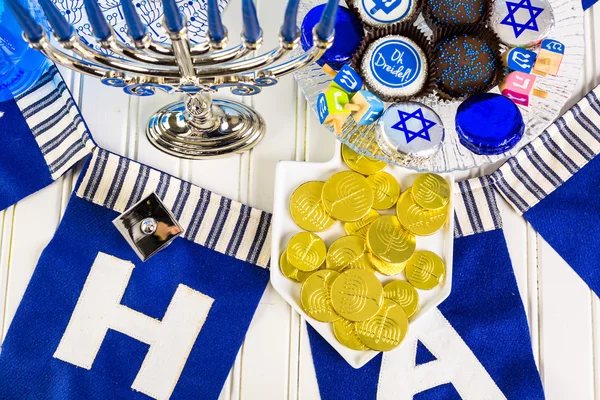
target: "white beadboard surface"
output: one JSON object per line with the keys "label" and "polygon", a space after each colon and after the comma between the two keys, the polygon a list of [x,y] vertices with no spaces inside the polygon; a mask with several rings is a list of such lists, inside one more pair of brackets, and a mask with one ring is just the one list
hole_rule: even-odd
{"label": "white beadboard surface", "polygon": [[[272,210],[275,166],[279,160],[324,161],[332,157],[335,140],[310,111],[292,76],[288,76],[276,86],[265,90],[257,97],[243,99],[263,114],[268,126],[266,138],[253,150],[244,154],[211,161],[183,161],[159,152],[148,143],[144,131],[149,116],[161,106],[175,100],[174,96],[160,94],[147,98],[128,97],[120,90],[104,86],[98,81],[63,71],[66,80],[98,144],[109,150],[141,161],[221,194],[268,211]],[[548,399],[588,400],[600,398],[600,302],[586,285],[545,241],[498,196],[504,223],[505,235],[530,326],[534,353]],[[269,285],[259,306],[249,331],[221,395],[223,400],[319,399],[318,390],[304,321]],[[78,171],[68,174],[50,186],[0,213],[0,331],[5,335],[42,250],[50,240],[64,211]],[[600,82],[600,5],[585,12],[586,60],[579,82],[568,105],[572,104]],[[277,45],[277,33],[283,17],[285,0],[257,0],[265,37],[265,49]],[[226,25],[235,33],[241,25],[240,0],[232,0],[225,14]],[[469,173],[458,173],[457,179],[468,177]],[[477,169],[470,176],[485,172]],[[224,91],[219,96],[232,97]]]}

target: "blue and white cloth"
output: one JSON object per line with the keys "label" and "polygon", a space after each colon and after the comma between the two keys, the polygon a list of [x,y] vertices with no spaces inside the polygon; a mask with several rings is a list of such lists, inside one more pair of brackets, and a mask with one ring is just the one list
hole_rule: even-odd
{"label": "blue and white cloth", "polygon": [[[97,148],[84,168],[56,234],[42,255],[10,327],[0,354],[0,399],[20,399],[217,399],[237,354],[269,279],[270,234],[271,214],[246,206],[136,162]],[[152,192],[156,193],[177,218],[185,232],[183,236],[145,262],[140,260],[112,223],[121,212]]]}
{"label": "blue and white cloth", "polygon": [[320,393],[323,400],[351,399],[372,400],[449,400],[453,399],[474,400],[496,400],[505,399],[526,400],[544,399],[544,394],[539,374],[535,365],[525,311],[519,293],[504,236],[493,189],[489,178],[483,177],[458,183],[455,189],[455,232],[453,289],[447,300],[412,325],[402,345],[391,352],[380,354],[361,369],[354,369],[315,331],[308,326],[311,347]]}
{"label": "blue and white cloth", "polygon": [[597,259],[600,248],[599,242],[600,234],[600,157],[596,157],[600,151],[600,86],[588,94],[537,138],[525,147],[491,176],[495,186],[503,196],[563,258],[591,288],[596,294],[600,296],[600,272]]}
{"label": "blue and white cloth", "polygon": [[32,87],[14,98],[0,103],[0,168],[0,211],[25,197],[45,187],[62,175],[76,163],[89,154],[95,146],[89,135],[87,128],[65,83],[54,65],[49,65],[47,69]]}

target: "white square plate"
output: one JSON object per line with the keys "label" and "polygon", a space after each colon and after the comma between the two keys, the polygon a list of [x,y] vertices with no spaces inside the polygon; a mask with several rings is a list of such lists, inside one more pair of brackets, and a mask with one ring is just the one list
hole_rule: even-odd
{"label": "white square plate", "polygon": [[[296,234],[303,231],[292,220],[289,210],[289,201],[294,190],[304,182],[316,180],[325,181],[336,172],[348,169],[341,158],[339,148],[332,160],[324,163],[315,163],[282,161],[278,164],[276,172],[274,206],[274,213],[272,223],[272,249],[270,275],[272,285],[283,298],[315,328],[342,356],[353,368],[360,368],[379,353],[375,351],[358,351],[347,348],[338,342],[334,335],[331,323],[325,323],[314,320],[305,313],[300,302],[300,293],[301,285],[286,278],[279,269],[279,259],[289,240]],[[446,266],[445,278],[441,285],[429,291],[419,290],[419,309],[411,320],[411,324],[425,313],[434,308],[447,298],[451,291],[454,218],[450,217],[443,229],[428,237],[417,237],[417,250],[430,250],[442,257]],[[411,186],[418,173],[409,169],[389,165],[385,170],[397,178],[402,190]],[[341,221],[326,231],[317,233],[329,247],[334,240],[345,235]],[[396,277],[389,277],[377,274],[384,285],[391,280],[404,279],[403,273]],[[454,182],[452,174],[443,175],[452,188]],[[454,212],[452,195],[448,215],[453,216]],[[393,214],[393,208],[380,214]]]}

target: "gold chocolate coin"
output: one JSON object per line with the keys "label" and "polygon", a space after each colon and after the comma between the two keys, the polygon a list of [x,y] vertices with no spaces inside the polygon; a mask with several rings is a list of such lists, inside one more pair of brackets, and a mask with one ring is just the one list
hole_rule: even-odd
{"label": "gold chocolate coin", "polygon": [[385,262],[381,260],[371,253],[369,253],[369,259],[371,263],[375,268],[379,272],[384,275],[391,276],[395,275],[401,272],[405,267],[406,263],[400,263],[394,264]]}
{"label": "gold chocolate coin", "polygon": [[408,318],[414,315],[418,307],[419,297],[417,290],[412,285],[406,281],[400,280],[397,280],[390,282],[384,286],[384,297],[394,301],[402,307]]}
{"label": "gold chocolate coin", "polygon": [[331,288],[332,284],[340,275],[338,272],[329,270],[320,270],[310,275],[302,285],[300,294],[302,307],[308,315],[317,320],[323,322],[332,322],[340,318],[333,308],[331,300]]}
{"label": "gold chocolate coin", "polygon": [[349,171],[344,171],[335,174],[326,181],[322,193],[322,201],[325,209],[330,216],[338,220],[346,222],[359,220],[367,214],[373,205],[373,193],[365,177],[355,172]]}
{"label": "gold chocolate coin", "polygon": [[344,223],[344,229],[347,235],[356,235],[366,240],[366,237],[370,224],[380,217],[380,215],[376,210],[371,209],[365,216],[358,220],[353,222],[348,222]]}
{"label": "gold chocolate coin", "polygon": [[289,207],[292,218],[299,227],[307,231],[314,232],[320,232],[328,229],[335,224],[335,220],[328,215],[321,201],[321,198],[324,182],[316,181],[311,181],[300,185],[294,192],[291,197]]}
{"label": "gold chocolate coin", "polygon": [[353,268],[363,269],[374,273],[374,271],[368,256],[369,251],[364,240],[358,236],[352,235],[348,236],[343,236],[332,243],[327,252],[326,261],[326,268],[341,272],[346,269]]}
{"label": "gold chocolate coin", "polygon": [[340,343],[348,348],[355,350],[369,350],[369,348],[362,343],[359,338],[356,329],[356,322],[351,321],[341,318],[333,322],[333,328],[334,334],[337,339]]}
{"label": "gold chocolate coin", "polygon": [[362,322],[357,323],[356,329],[359,337],[362,342],[371,349],[379,351],[389,351],[399,346],[405,337],[408,330],[408,318],[401,306],[392,300],[386,299],[381,308],[372,318]]}
{"label": "gold chocolate coin", "polygon": [[373,273],[360,269],[349,269],[340,274],[331,287],[331,301],[336,312],[341,316],[351,321],[363,321],[370,318],[376,314],[382,304],[383,298],[383,288],[379,280]]}
{"label": "gold chocolate coin", "polygon": [[326,246],[322,239],[316,234],[308,232],[302,232],[297,234],[289,241],[287,249],[287,256],[288,260],[293,266],[301,271],[309,272],[316,270],[321,266],[325,259],[326,253]]}
{"label": "gold chocolate coin", "polygon": [[288,261],[287,254],[287,249],[281,255],[279,264],[282,274],[292,281],[301,282],[305,281],[312,273],[301,271],[296,268]]}
{"label": "gold chocolate coin", "polygon": [[381,171],[386,168],[387,164],[385,162],[377,160],[373,158],[360,154],[356,152],[346,145],[342,145],[342,157],[347,166],[351,169],[363,175],[369,175],[377,173]]}
{"label": "gold chocolate coin", "polygon": [[398,200],[400,193],[400,186],[397,180],[390,174],[386,172],[379,172],[379,173],[371,175],[366,178],[374,194],[374,199],[373,208],[377,210],[385,210],[394,206]]}
{"label": "gold chocolate coin", "polygon": [[433,234],[445,225],[447,217],[447,207],[434,210],[428,210],[417,205],[414,200],[412,194],[412,189],[407,189],[400,197],[396,207],[397,216],[404,228],[416,235],[423,236],[428,236]]}
{"label": "gold chocolate coin", "polygon": [[419,175],[415,180],[412,187],[412,193],[415,203],[423,208],[433,210],[445,207],[449,201],[451,193],[451,188],[447,181],[439,175],[430,173],[425,173]]}
{"label": "gold chocolate coin", "polygon": [[371,224],[367,236],[367,244],[374,256],[387,263],[396,264],[403,263],[409,259],[415,250],[416,244],[416,237],[411,233],[403,228],[396,216],[384,215]]}
{"label": "gold chocolate coin", "polygon": [[429,290],[435,287],[442,282],[445,272],[445,266],[443,260],[437,255],[430,251],[418,251],[408,260],[405,270],[405,274],[409,282],[418,289]]}

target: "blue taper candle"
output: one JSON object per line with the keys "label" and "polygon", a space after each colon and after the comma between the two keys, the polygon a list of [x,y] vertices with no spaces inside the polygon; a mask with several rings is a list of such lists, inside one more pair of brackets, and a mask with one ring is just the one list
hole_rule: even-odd
{"label": "blue taper candle", "polygon": [[54,5],[50,0],[38,0],[50,25],[53,29],[56,37],[62,41],[66,41],[70,39],[74,34],[74,30],[71,24],[69,24],[60,12]]}
{"label": "blue taper candle", "polygon": [[218,0],[208,0],[208,27],[209,36],[211,40],[216,42],[220,42],[224,40],[226,36],[226,30],[223,25],[221,18],[220,12],[218,6]]}
{"label": "blue taper candle", "polygon": [[183,19],[179,9],[175,0],[163,0],[162,3],[163,3],[164,19],[167,29],[172,32],[180,32],[183,28]]}
{"label": "blue taper candle", "polygon": [[260,39],[262,35],[262,31],[259,24],[256,8],[253,0],[242,0],[243,28],[244,26],[243,35],[244,39],[249,42],[254,43]]}
{"label": "blue taper candle", "polygon": [[7,0],[7,4],[9,8],[12,12],[16,20],[23,30],[27,39],[32,42],[36,42],[42,39],[44,35],[44,31],[42,26],[36,22],[32,15],[29,12],[18,0]]}
{"label": "blue taper candle", "polygon": [[97,0],[84,0],[84,4],[88,18],[88,20],[92,28],[95,37],[100,40],[104,40],[108,39],[111,35],[111,31],[107,22],[101,10]]}
{"label": "blue taper candle", "polygon": [[127,24],[128,34],[133,40],[140,40],[144,38],[146,34],[146,26],[142,22],[131,0],[122,0],[121,3],[122,10]]}
{"label": "blue taper candle", "polygon": [[290,42],[294,41],[298,37],[297,17],[300,0],[289,0],[286,9],[284,18],[284,22],[281,28],[281,35],[285,41]]}
{"label": "blue taper candle", "polygon": [[321,18],[316,28],[316,33],[320,40],[324,41],[329,39],[334,33],[338,7],[339,0],[329,0],[324,10]]}

